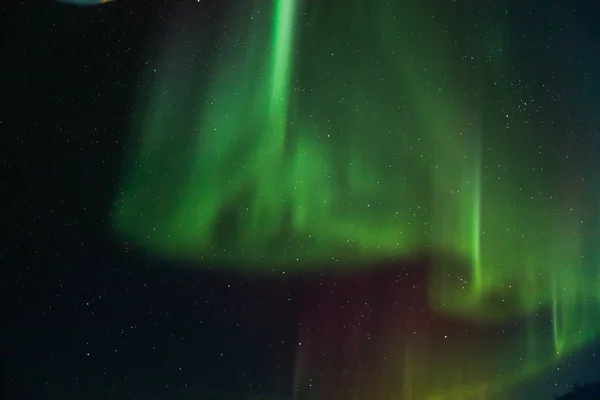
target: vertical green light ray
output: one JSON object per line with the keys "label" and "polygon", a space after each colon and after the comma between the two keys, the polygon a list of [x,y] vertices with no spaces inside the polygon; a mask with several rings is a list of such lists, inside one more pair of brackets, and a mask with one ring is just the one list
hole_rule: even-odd
{"label": "vertical green light ray", "polygon": [[284,159],[285,144],[288,131],[287,123],[288,117],[288,97],[292,59],[293,40],[296,0],[285,1],[281,0],[275,0],[272,21],[270,67],[267,88],[269,95],[264,124],[256,129],[264,129],[255,162],[260,167],[252,201],[249,206],[252,214],[252,219],[246,223],[260,228],[262,235],[272,235],[276,234],[281,225],[281,219],[284,213],[284,206],[287,200],[287,192]]}
{"label": "vertical green light ray", "polygon": [[473,275],[472,280],[472,290],[477,298],[481,295],[482,289],[482,279],[481,250],[481,189],[481,171],[480,154],[478,151],[477,156],[477,165],[475,168],[474,186],[473,195],[475,198],[473,202],[474,206],[472,220],[472,229],[471,233],[472,237],[472,252],[470,257],[472,264]]}
{"label": "vertical green light ray", "polygon": [[552,283],[552,318],[553,326],[554,348],[557,356],[560,356],[563,351],[564,347],[564,326],[563,324],[565,320],[562,300],[562,296],[560,294],[560,290],[558,287],[558,283],[553,276]]}
{"label": "vertical green light ray", "polygon": [[290,72],[292,60],[293,38],[293,33],[295,29],[295,18],[296,0],[275,0],[274,16],[273,21],[273,48],[271,58],[272,70],[271,83],[272,81],[271,100],[279,114],[287,114],[281,109],[287,106],[287,100],[289,88]]}

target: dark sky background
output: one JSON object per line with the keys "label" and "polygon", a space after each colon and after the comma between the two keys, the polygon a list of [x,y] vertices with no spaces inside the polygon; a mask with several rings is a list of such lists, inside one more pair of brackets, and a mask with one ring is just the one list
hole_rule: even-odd
{"label": "dark sky background", "polygon": [[[117,1],[106,7],[76,8],[49,2],[17,2],[0,6],[0,91],[3,104],[0,110],[2,165],[2,248],[0,252],[0,352],[2,387],[6,399],[149,399],[186,398],[204,391],[263,393],[284,397],[290,394],[301,299],[319,279],[296,281],[282,277],[264,281],[220,273],[218,267],[182,268],[119,243],[110,232],[107,217],[123,162],[140,70],[148,65],[160,29],[175,6],[187,7],[186,1]],[[560,127],[582,144],[569,151],[585,155],[591,176],[598,169],[594,161],[600,145],[600,83],[600,6],[594,0],[514,2],[512,27],[517,51],[522,53],[522,76],[548,81],[548,98],[559,95]],[[600,349],[593,347],[566,360],[523,389],[522,399],[549,399],[573,383],[600,379]],[[227,11],[226,2],[200,0],[212,23],[203,28],[208,35],[217,29]]]}

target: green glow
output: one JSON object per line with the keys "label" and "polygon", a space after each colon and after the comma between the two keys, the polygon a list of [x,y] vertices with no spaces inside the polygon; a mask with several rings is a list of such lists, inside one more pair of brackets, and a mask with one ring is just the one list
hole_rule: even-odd
{"label": "green glow", "polygon": [[277,0],[275,8],[274,27],[272,61],[273,66],[272,101],[282,108],[286,105],[289,86],[289,79],[292,49],[293,49],[293,41],[295,0],[288,1],[282,0]]}
{"label": "green glow", "polygon": [[559,299],[558,291],[556,281],[552,286],[552,298],[553,296],[552,305],[553,326],[554,342],[554,348],[557,355],[560,355],[564,348],[564,343],[563,339],[564,331],[564,324],[563,326],[565,320],[563,314],[562,304],[560,304]]}
{"label": "green glow", "polygon": [[480,174],[480,168],[479,166],[475,169],[476,175],[473,182],[476,182],[476,187],[473,191],[474,201],[472,223],[472,254],[470,258],[472,263],[472,273],[473,289],[477,294],[481,294],[482,276],[480,251],[481,253],[480,241],[481,229],[480,225],[481,211],[481,201],[480,197],[481,193],[480,182],[481,179]]}
{"label": "green glow", "polygon": [[[133,160],[123,177],[113,213],[115,231],[125,240],[166,257],[193,261],[222,260],[245,273],[306,272],[324,269],[365,268],[376,260],[400,258],[424,251],[453,257],[438,257],[431,276],[430,301],[445,314],[495,322],[527,317],[549,309],[553,312],[554,357],[561,357],[597,337],[600,327],[599,267],[585,264],[576,205],[571,205],[550,166],[554,160],[536,156],[547,127],[517,111],[523,100],[503,33],[506,25],[502,15],[471,28],[461,17],[460,4],[443,16],[436,14],[434,2],[372,1],[368,7],[361,1],[301,2],[280,0],[239,8],[216,53],[201,62],[177,33],[169,37],[153,82],[148,82],[149,98],[137,105],[134,130],[141,134],[131,147]],[[522,335],[528,359],[517,377],[525,377],[550,362],[529,329]]]}

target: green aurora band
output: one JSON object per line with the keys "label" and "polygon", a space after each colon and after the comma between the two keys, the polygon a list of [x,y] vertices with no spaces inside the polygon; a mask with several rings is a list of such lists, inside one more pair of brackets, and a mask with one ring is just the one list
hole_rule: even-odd
{"label": "green aurora band", "polygon": [[193,28],[170,33],[159,55],[157,71],[137,105],[131,161],[121,183],[113,213],[114,228],[124,240],[170,258],[192,261],[221,261],[245,273],[297,272],[365,268],[377,261],[399,258],[422,252],[450,254],[468,268],[448,265],[440,256],[431,278],[430,301],[446,314],[498,321],[551,309],[554,317],[554,358],[558,358],[595,339],[600,328],[600,273],[582,261],[582,221],[580,200],[566,194],[551,161],[537,155],[544,138],[530,133],[547,129],[518,111],[518,105],[535,102],[524,95],[510,59],[503,12],[474,24],[475,17],[455,3],[444,3],[442,16],[434,1],[408,2],[332,0],[328,1],[266,0],[257,5],[238,6],[216,49],[188,47],[185,37]]}

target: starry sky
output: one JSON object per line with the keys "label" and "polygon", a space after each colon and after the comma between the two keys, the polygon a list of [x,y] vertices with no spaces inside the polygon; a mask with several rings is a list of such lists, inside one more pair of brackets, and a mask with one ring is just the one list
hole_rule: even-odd
{"label": "starry sky", "polygon": [[[293,72],[277,62],[288,53],[261,64],[260,48],[270,40],[285,50],[285,37],[265,19],[271,1],[116,1],[101,6],[80,8],[51,2],[39,6],[22,2],[0,6],[1,86],[6,102],[0,115],[3,138],[3,208],[6,212],[0,290],[2,389],[7,399],[203,398],[332,399],[418,399],[442,393],[445,399],[551,399],[575,382],[600,380],[596,323],[580,324],[558,360],[548,361],[557,319],[550,303],[534,309],[526,288],[546,285],[545,266],[528,269],[523,260],[533,254],[560,258],[576,231],[578,242],[570,257],[583,260],[570,270],[555,266],[550,277],[598,283],[598,183],[596,155],[600,145],[598,66],[600,62],[600,7],[593,2],[484,2],[430,1],[404,21],[403,36],[424,38],[408,44],[414,65],[399,56],[383,58],[367,52],[380,29],[388,56],[402,45],[372,9],[348,1],[314,0],[295,21],[298,47]],[[218,241],[200,244],[209,225],[185,218],[190,209],[173,204],[202,204],[217,216],[222,195],[240,186],[247,208],[278,215],[279,224],[288,217],[280,202],[261,200],[273,197],[273,181],[258,180],[264,196],[246,195],[247,185],[235,180],[240,167],[212,154],[239,156],[218,137],[210,139],[200,164],[189,154],[200,130],[236,126],[243,114],[260,115],[264,96],[284,100],[264,109],[273,126],[259,128],[261,117],[243,122],[246,132],[276,131],[287,123],[328,129],[330,164],[293,157],[289,171],[305,173],[303,188],[290,197],[299,220],[280,237],[291,244],[296,230],[320,237],[284,248],[281,241],[264,248],[273,225],[258,214],[234,217],[241,223],[216,228]],[[488,259],[469,267],[449,256],[434,257],[410,241],[401,243],[389,234],[401,225],[412,225],[411,240],[433,223],[430,241],[448,243],[459,258],[476,257],[473,244],[450,228],[462,221],[473,226],[473,214],[445,218],[453,200],[434,191],[462,174],[455,162],[479,154],[488,190],[465,189],[494,204],[494,212],[480,212],[489,232],[503,225],[529,236],[522,246],[499,234],[488,240]],[[369,186],[364,202],[341,202],[337,219],[313,201],[337,190],[313,178],[333,165],[359,165],[347,173],[362,187]],[[478,285],[493,292],[484,310],[467,309],[445,279],[474,280],[486,261],[508,264]],[[408,159],[416,166],[423,154],[432,154],[443,172],[406,177],[402,189],[391,183],[402,170],[383,173],[391,158]],[[400,152],[394,150],[390,122],[397,106],[385,89],[393,84],[414,117],[400,119],[403,129],[421,134],[407,136]],[[178,192],[178,178],[218,170],[237,185]],[[246,163],[285,172],[273,155],[278,144],[271,136],[258,136],[249,154],[269,153]],[[582,312],[563,306],[561,320],[568,321],[594,316],[599,306],[576,290],[560,288],[586,304]],[[525,202],[538,197],[563,200],[578,217],[565,216],[552,225],[537,210],[553,213],[554,201]],[[465,131],[470,141],[441,140],[435,135],[442,127],[476,124],[483,133]],[[389,219],[398,198],[407,199],[404,208],[429,208],[415,220]],[[313,150],[320,134],[297,131],[293,145]],[[363,152],[367,143],[390,149],[389,154]],[[187,225],[169,232],[167,222],[181,217]],[[534,241],[533,225],[554,241]],[[331,273],[331,258],[351,273]],[[401,78],[389,73],[382,64],[403,70]],[[433,77],[420,73],[421,62],[431,66]],[[421,90],[436,81],[438,96]],[[452,274],[438,265],[460,264]],[[246,77],[277,76],[267,83]],[[501,27],[502,35],[489,34],[488,26]],[[268,93],[255,101],[243,93],[263,93]],[[381,180],[386,196],[371,188]],[[418,184],[425,178],[433,181],[426,191]],[[254,26],[239,23],[252,14]],[[337,238],[354,246],[340,248]],[[361,42],[359,56],[351,41]],[[480,152],[466,152],[474,142]],[[215,106],[200,105],[215,97]],[[154,157],[141,156],[158,147]],[[507,180],[512,186],[488,183]],[[347,90],[346,82],[362,83]]]}

